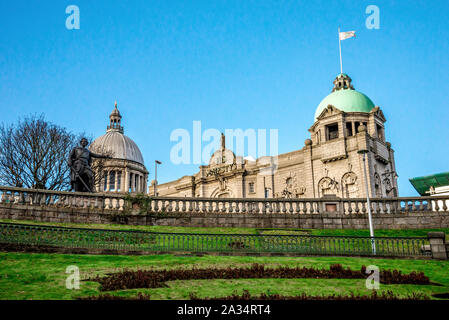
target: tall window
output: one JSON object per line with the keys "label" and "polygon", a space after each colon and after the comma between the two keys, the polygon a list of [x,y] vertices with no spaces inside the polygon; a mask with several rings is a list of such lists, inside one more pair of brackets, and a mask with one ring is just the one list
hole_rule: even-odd
{"label": "tall window", "polygon": [[107,191],[107,180],[108,174],[106,170],[104,173],[103,180],[104,180],[103,184],[104,182],[104,191]]}
{"label": "tall window", "polygon": [[269,198],[270,196],[271,189],[269,188],[265,188],[264,192],[264,196],[265,198]]}
{"label": "tall window", "polygon": [[254,182],[250,182],[249,185],[249,193],[255,193],[255,187]]}
{"label": "tall window", "polygon": [[109,176],[109,191],[115,191],[115,171],[110,171]]}
{"label": "tall window", "polygon": [[123,172],[119,171],[117,173],[117,191],[121,191],[121,177],[122,173]]}
{"label": "tall window", "polygon": [[352,122],[346,122],[346,128],[347,136],[353,136],[352,126]]}
{"label": "tall window", "polygon": [[336,122],[335,124],[331,124],[326,126],[327,141],[328,140],[332,140],[338,138],[338,125]]}
{"label": "tall window", "polygon": [[132,192],[133,181],[132,177],[133,179],[133,173],[130,173],[129,176],[129,188],[128,192]]}

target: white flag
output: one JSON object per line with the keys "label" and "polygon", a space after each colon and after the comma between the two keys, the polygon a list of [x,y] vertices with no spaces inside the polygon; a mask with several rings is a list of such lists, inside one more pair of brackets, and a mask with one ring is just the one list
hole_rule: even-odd
{"label": "white flag", "polygon": [[357,36],[355,35],[355,31],[348,31],[346,32],[339,32],[339,38],[340,40],[344,40],[349,38]]}

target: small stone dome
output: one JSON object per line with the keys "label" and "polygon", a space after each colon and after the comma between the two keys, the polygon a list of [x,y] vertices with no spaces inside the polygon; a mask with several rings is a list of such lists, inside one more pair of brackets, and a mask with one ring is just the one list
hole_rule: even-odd
{"label": "small stone dome", "polygon": [[225,145],[225,137],[223,133],[221,135],[221,148],[220,148],[214,152],[209,161],[209,165],[214,165],[227,164],[231,164],[235,162],[236,158],[235,154],[231,150],[226,148]]}
{"label": "small stone dome", "polygon": [[111,152],[114,159],[119,159],[130,160],[144,165],[144,160],[140,150],[134,141],[122,133],[118,131],[110,131],[103,135],[98,138],[91,144],[89,149],[94,150],[102,150],[105,152]]}
{"label": "small stone dome", "polygon": [[370,112],[375,106],[371,99],[364,94],[355,90],[354,89],[351,83],[351,78],[345,74],[341,74],[337,76],[334,82],[335,86],[334,87],[333,92],[323,99],[317,108],[315,114],[315,119],[316,119],[329,104],[344,112]]}

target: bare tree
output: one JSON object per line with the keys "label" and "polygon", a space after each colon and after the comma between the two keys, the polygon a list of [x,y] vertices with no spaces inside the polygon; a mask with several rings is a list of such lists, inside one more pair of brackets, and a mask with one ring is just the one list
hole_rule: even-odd
{"label": "bare tree", "polygon": [[70,189],[70,169],[67,164],[67,157],[71,150],[78,142],[80,137],[67,131],[66,129],[45,121],[43,114],[38,116],[34,115],[19,120],[16,126],[12,125],[8,126],[0,125],[0,184],[20,187],[55,190],[66,190]]}

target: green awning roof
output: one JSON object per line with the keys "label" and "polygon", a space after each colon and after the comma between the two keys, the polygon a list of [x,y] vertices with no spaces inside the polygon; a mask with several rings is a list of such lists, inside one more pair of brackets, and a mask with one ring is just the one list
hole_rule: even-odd
{"label": "green awning roof", "polygon": [[448,186],[449,184],[449,172],[443,172],[445,173],[440,173],[432,175],[420,177],[417,177],[409,179],[409,180],[418,193],[422,196],[430,195],[427,193],[432,185],[434,188],[444,186]]}

